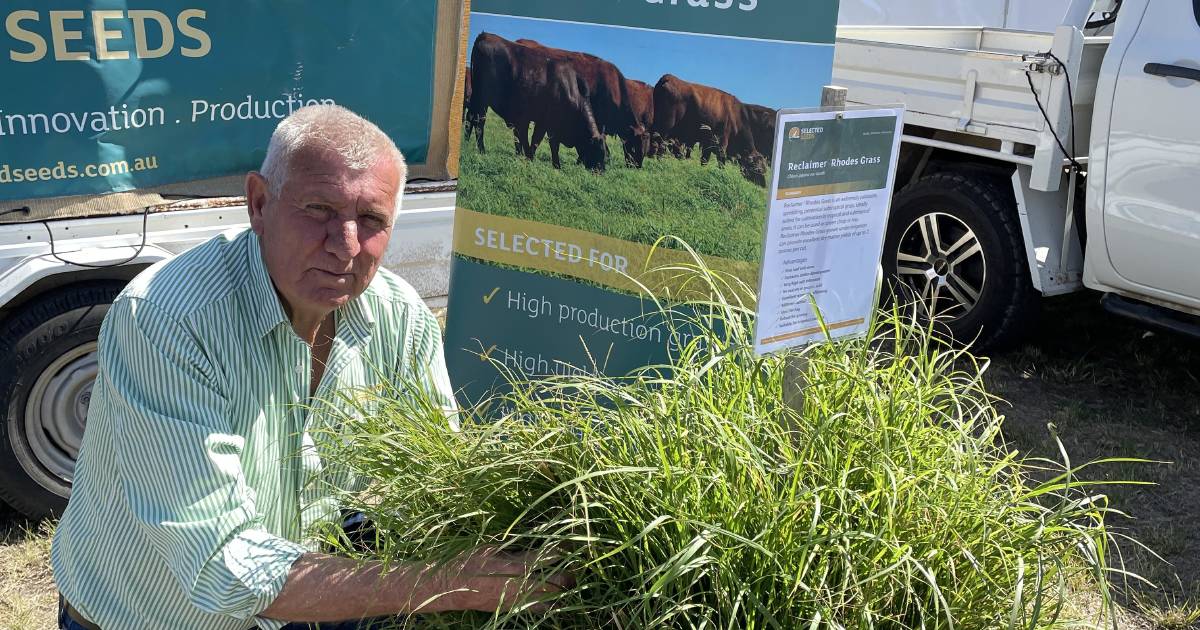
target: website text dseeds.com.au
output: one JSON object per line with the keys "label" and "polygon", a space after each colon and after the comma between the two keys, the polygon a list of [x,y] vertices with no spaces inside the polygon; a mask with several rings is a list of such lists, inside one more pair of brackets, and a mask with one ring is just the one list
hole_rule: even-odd
{"label": "website text dseeds.com.au", "polygon": [[62,180],[103,177],[158,169],[158,156],[146,156],[128,160],[82,164],[66,164],[62,160],[51,166],[29,167],[14,166],[9,164],[0,164],[0,184]]}

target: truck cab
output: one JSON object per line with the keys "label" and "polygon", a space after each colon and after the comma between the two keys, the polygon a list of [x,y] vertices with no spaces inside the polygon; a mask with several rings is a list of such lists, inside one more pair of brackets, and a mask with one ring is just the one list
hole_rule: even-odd
{"label": "truck cab", "polygon": [[1200,196],[1196,195],[1200,174],[1200,125],[1194,121],[1200,106],[1200,3],[1183,0],[1127,0],[1121,7],[1117,27],[1097,81],[1096,102],[1106,106],[1094,108],[1087,196],[1089,245],[1086,251],[1084,282],[1089,288],[1193,314],[1200,313]]}

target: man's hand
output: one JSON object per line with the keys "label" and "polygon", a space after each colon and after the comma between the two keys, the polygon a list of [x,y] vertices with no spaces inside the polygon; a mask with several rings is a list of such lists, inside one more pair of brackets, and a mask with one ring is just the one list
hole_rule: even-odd
{"label": "man's hand", "polygon": [[543,574],[540,570],[558,559],[536,551],[510,553],[488,546],[466,553],[455,560],[442,571],[448,591],[462,589],[461,609],[487,612],[504,611],[526,606],[532,611],[543,611],[549,608],[548,600],[556,594],[573,587],[575,582],[573,576],[562,574]]}
{"label": "man's hand", "polygon": [[556,558],[534,552],[506,553],[495,547],[482,547],[441,566],[418,563],[405,564],[387,571],[377,562],[362,565],[353,560],[318,554],[304,554],[293,565],[281,593],[260,616],[290,622],[326,622],[404,614],[473,610],[486,612],[507,611],[525,606],[534,613],[550,608],[545,600],[575,585],[572,576],[539,574],[539,569],[553,563]]}

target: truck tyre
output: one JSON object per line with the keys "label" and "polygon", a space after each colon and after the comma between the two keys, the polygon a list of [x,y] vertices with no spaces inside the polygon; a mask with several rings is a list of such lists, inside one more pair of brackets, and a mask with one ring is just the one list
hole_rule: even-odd
{"label": "truck tyre", "polygon": [[68,500],[94,379],[98,369],[96,350],[101,323],[122,285],[114,281],[65,287],[34,299],[11,316],[0,327],[0,413],[0,498],[31,519],[61,516]]}
{"label": "truck tyre", "polygon": [[936,330],[960,345],[970,345],[977,350],[1001,350],[1018,340],[1030,318],[1038,312],[1039,296],[1032,286],[1015,200],[999,179],[985,174],[937,173],[923,177],[894,196],[883,256],[884,271],[888,278],[887,303],[918,304],[922,316],[934,316]]}

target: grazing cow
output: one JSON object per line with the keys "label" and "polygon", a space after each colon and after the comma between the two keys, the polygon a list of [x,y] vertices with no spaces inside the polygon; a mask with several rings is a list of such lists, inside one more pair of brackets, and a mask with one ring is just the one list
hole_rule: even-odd
{"label": "grazing cow", "polygon": [[766,186],[766,160],[757,149],[748,111],[736,97],[719,89],[689,82],[669,74],[663,76],[655,87],[655,117],[653,130],[668,139],[678,139],[686,148],[699,142],[704,149],[702,164],[714,153],[722,166],[731,157],[737,161],[744,176],[751,181],[762,186]]}
{"label": "grazing cow", "polygon": [[537,147],[531,147],[528,136],[530,124],[542,130],[538,140],[545,135],[550,135],[555,168],[559,168],[558,147],[564,145],[578,149],[580,161],[591,170],[604,171],[604,141],[583,88],[586,84],[572,64],[552,59],[544,53],[488,33],[482,33],[476,40],[472,53],[473,90],[468,115],[473,121],[480,152],[484,152],[483,133],[488,107],[497,113],[513,131],[517,155],[531,159]]}
{"label": "grazing cow", "polygon": [[[614,64],[594,55],[548,47],[532,39],[519,39],[516,43],[540,52],[551,59],[570,63],[584,82],[581,89],[591,105],[596,122],[605,134],[617,136],[623,142],[627,159],[631,165],[640,167],[649,148],[649,129],[639,122],[629,91],[628,83],[624,75]],[[535,151],[538,143],[533,141],[532,146]],[[535,126],[535,138],[539,135]]]}
{"label": "grazing cow", "polygon": [[474,132],[475,125],[482,124],[470,115],[470,105],[473,97],[472,80],[472,72],[469,66],[464,74],[465,78],[463,105],[464,139],[469,140]]}
{"label": "grazing cow", "polygon": [[595,118],[590,100],[586,96],[586,79],[580,75],[576,66],[567,60],[547,60],[546,71],[546,80],[540,91],[533,94],[534,108],[532,112],[535,128],[530,157],[544,134],[548,137],[554,169],[561,169],[559,150],[560,144],[576,149],[579,162],[594,172],[603,172],[605,168],[607,148],[604,135]]}
{"label": "grazing cow", "polygon": [[773,158],[777,111],[771,108],[759,105],[744,104],[747,113],[756,148],[769,162]]}
{"label": "grazing cow", "polygon": [[638,138],[641,150],[641,159],[635,152],[630,150],[630,143],[625,144],[625,156],[628,165],[641,167],[645,156],[651,155],[654,150],[652,144],[653,140],[649,131],[653,128],[654,112],[654,87],[640,80],[626,79],[626,87],[636,123],[647,131]]}
{"label": "grazing cow", "polygon": [[513,130],[515,147],[518,155],[526,155],[529,120],[523,110],[519,92],[522,75],[522,56],[523,48],[501,37],[485,32],[476,37],[471,56],[471,66],[473,90],[468,109],[468,117],[477,124],[473,124],[479,152],[485,153],[484,134],[487,112],[490,107]]}

